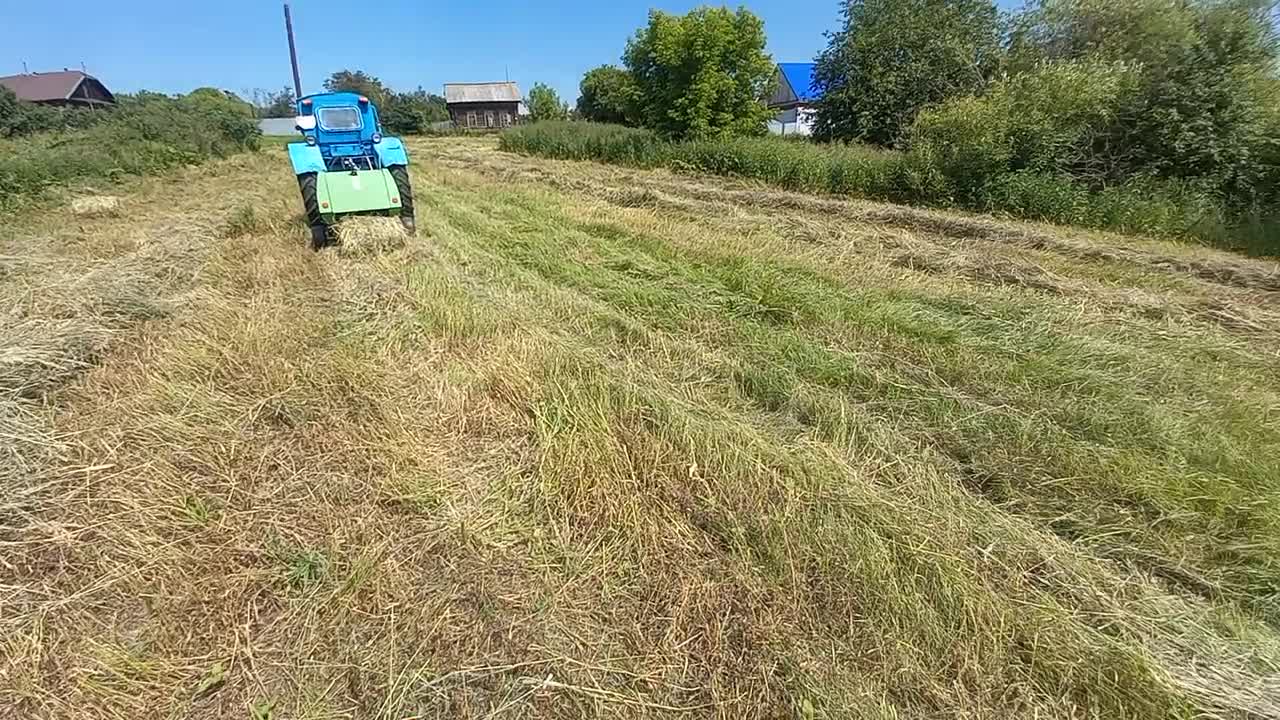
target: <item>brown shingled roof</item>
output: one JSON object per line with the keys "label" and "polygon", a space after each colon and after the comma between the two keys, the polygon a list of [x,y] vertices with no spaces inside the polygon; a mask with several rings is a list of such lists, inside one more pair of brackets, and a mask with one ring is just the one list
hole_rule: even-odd
{"label": "brown shingled roof", "polygon": [[34,73],[0,77],[0,85],[10,88],[21,100],[36,102],[67,99],[86,78],[93,78],[80,71],[60,71],[54,72]]}
{"label": "brown shingled roof", "polygon": [[515,82],[505,82],[469,83],[446,83],[444,87],[447,104],[455,104],[479,102],[521,102],[521,94]]}

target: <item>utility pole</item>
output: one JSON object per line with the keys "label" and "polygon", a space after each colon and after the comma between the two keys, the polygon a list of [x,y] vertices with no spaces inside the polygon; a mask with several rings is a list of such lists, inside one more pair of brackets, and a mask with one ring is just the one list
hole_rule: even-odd
{"label": "utility pole", "polygon": [[288,3],[284,3],[284,14],[290,54],[295,93],[295,98],[300,98],[302,95],[302,90],[292,23],[290,7]]}

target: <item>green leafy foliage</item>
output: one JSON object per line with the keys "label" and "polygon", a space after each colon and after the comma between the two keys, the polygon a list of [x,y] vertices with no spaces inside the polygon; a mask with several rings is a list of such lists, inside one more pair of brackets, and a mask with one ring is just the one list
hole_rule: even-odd
{"label": "green leafy foliage", "polygon": [[429,131],[433,123],[441,122],[449,119],[445,98],[419,88],[415,92],[403,93],[389,92],[386,105],[379,107],[381,123],[388,132],[400,134],[417,134]]}
{"label": "green leafy foliage", "polygon": [[384,85],[380,79],[361,70],[354,70],[345,69],[333,73],[324,83],[325,90],[329,92],[353,92],[365,96],[379,108],[385,106],[389,97],[394,92]]}
{"label": "green leafy foliage", "polygon": [[182,97],[183,102],[196,112],[214,114],[225,113],[237,115],[249,118],[257,118],[257,112],[253,105],[232,92],[210,87],[201,87]]}
{"label": "green leafy foliage", "polygon": [[526,102],[530,115],[530,119],[534,122],[555,121],[567,120],[569,112],[567,104],[562,101],[554,89],[543,83],[535,83],[529,93]]}
{"label": "green leafy foliage", "polygon": [[378,109],[381,123],[387,132],[401,134],[417,134],[429,131],[432,124],[449,118],[444,98],[419,88],[412,92],[398,92],[387,86],[379,78],[361,70],[345,69],[332,74],[324,83],[325,90],[331,92],[354,92],[369,98]]}
{"label": "green leafy foliage", "polygon": [[83,128],[95,124],[106,116],[105,112],[79,108],[60,108],[30,103],[22,101],[7,87],[0,86],[0,137],[17,137],[42,132]]}
{"label": "green leafy foliage", "polygon": [[89,128],[9,141],[11,147],[0,150],[0,207],[8,206],[51,187],[79,180],[112,179],[125,175],[143,175],[257,148],[260,136],[251,106],[220,91],[194,93],[177,99],[153,93],[124,98],[117,109],[95,113],[102,117]]}
{"label": "green leafy foliage", "polygon": [[844,29],[831,35],[829,47],[818,60],[817,83],[826,92],[817,111],[816,133],[820,138],[903,145],[945,179],[944,200],[966,207],[1010,212],[1024,217],[1142,231],[1214,237],[1231,245],[1276,252],[1275,242],[1261,239],[1280,217],[1280,85],[1273,2],[1263,0],[1036,0],[1012,18],[1007,48],[1001,41],[1001,20],[989,0],[847,0]]}
{"label": "green leafy foliage", "polygon": [[828,48],[818,57],[814,83],[822,92],[815,119],[815,134],[822,139],[867,142],[888,147],[896,142],[923,108],[952,97],[981,91],[1002,64],[1002,21],[992,0],[844,0],[842,29],[830,34]]}
{"label": "green leafy foliage", "polygon": [[1043,65],[998,82],[983,97],[958,97],[922,111],[909,132],[909,146],[916,152],[926,154],[948,180],[954,194],[969,204],[980,204],[991,183],[1007,173],[1029,170],[1039,172],[1087,172],[1093,165],[1092,149],[1118,113],[1118,106],[1136,82],[1132,67],[1115,63],[1082,61]]}
{"label": "green leafy foliage", "polygon": [[586,72],[580,84],[580,95],[576,107],[579,118],[592,122],[630,125],[634,125],[637,111],[637,88],[629,73],[625,70],[613,65],[603,65]]}
{"label": "green leafy foliage", "polygon": [[284,86],[277,91],[265,91],[259,90],[255,91],[253,103],[257,110],[258,118],[284,118],[293,117],[296,112],[296,100],[293,88]]}
{"label": "green leafy foliage", "polygon": [[1093,163],[1111,180],[1141,175],[1204,181],[1233,206],[1256,210],[1280,200],[1280,170],[1276,164],[1276,35],[1269,13],[1272,3],[1249,0],[1202,0],[1193,3],[1170,0],[1138,0],[1128,3],[1109,3],[1098,0],[1041,0],[1016,21],[1011,55],[1019,67],[1034,62],[1091,58],[1133,65],[1138,79],[1117,105],[1115,116],[1093,149]]}
{"label": "green leafy foliage", "polygon": [[637,120],[645,126],[674,138],[711,138],[764,133],[764,124],[773,113],[762,103],[773,77],[774,65],[765,48],[764,22],[744,8],[737,9],[701,7],[681,16],[651,10],[648,26],[638,31],[626,47],[624,61],[637,89]]}

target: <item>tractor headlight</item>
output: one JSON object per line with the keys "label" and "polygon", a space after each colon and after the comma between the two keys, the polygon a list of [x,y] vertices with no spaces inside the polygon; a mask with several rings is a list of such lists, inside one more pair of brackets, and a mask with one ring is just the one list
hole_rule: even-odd
{"label": "tractor headlight", "polygon": [[372,136],[372,141],[375,145],[379,143],[383,140],[381,133],[374,133]]}
{"label": "tractor headlight", "polygon": [[312,146],[316,145],[316,140],[315,136],[308,135],[305,140],[307,145],[312,145]]}

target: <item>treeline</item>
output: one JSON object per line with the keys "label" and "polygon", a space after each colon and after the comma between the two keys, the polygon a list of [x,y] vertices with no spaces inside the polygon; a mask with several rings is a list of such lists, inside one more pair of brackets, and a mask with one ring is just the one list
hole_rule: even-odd
{"label": "treeline", "polygon": [[[343,69],[332,74],[323,83],[324,90],[329,92],[350,91],[367,96],[377,105],[384,130],[396,134],[409,134],[427,132],[433,124],[449,119],[444,97],[419,89],[408,92],[398,92],[388,87],[377,77],[360,70]],[[254,91],[252,100],[259,118],[287,118],[296,115],[296,98],[293,88],[286,86],[276,91]]]}
{"label": "treeline", "polygon": [[1241,218],[1274,215],[1280,202],[1280,83],[1272,3],[1253,0],[1039,0],[1020,13],[1002,18],[988,0],[851,0],[845,4],[846,22],[818,61],[817,83],[823,94],[814,119],[819,140],[860,140],[905,148],[930,157],[962,204],[1018,208],[1046,191],[1066,203],[1082,189],[1102,190],[1120,184],[1141,183],[1158,192],[1210,199]]}
{"label": "treeline", "polygon": [[[1210,238],[1238,246],[1280,248],[1280,89],[1274,0],[1035,0],[1016,13],[1002,14],[992,0],[844,0],[841,26],[828,33],[828,46],[816,59],[814,139],[827,144],[861,144],[901,152],[909,160],[915,200],[1058,222]],[[583,119],[650,129],[668,140],[721,140],[764,133],[773,68],[761,21],[746,10],[701,8],[681,17],[655,11],[626,46],[620,66],[601,66],[584,75],[576,113]],[[1155,222],[1115,204],[1115,198],[1147,199],[1183,209]]]}
{"label": "treeline", "polygon": [[0,138],[16,138],[43,133],[81,130],[115,119],[115,113],[121,110],[133,110],[145,106],[160,107],[166,103],[192,101],[210,108],[215,112],[230,112],[243,117],[254,117],[253,107],[232,93],[214,88],[199,88],[185,95],[169,95],[147,91],[131,94],[121,93],[115,95],[116,105],[91,109],[75,106],[59,107],[22,101],[8,88],[0,86]]}

